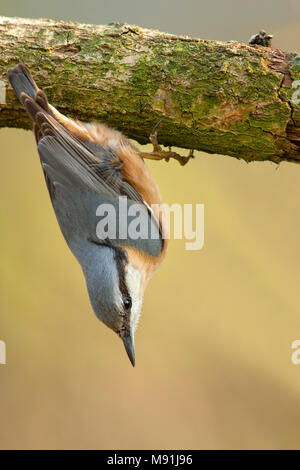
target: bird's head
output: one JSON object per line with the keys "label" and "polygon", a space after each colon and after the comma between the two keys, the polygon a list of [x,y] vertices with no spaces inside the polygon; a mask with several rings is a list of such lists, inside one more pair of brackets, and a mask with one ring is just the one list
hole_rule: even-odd
{"label": "bird's head", "polygon": [[[135,365],[135,357],[134,334],[137,327],[141,311],[144,291],[144,274],[141,268],[131,265],[125,250],[103,245],[101,246],[93,245],[92,252],[89,250],[88,262],[86,262],[82,265],[86,280],[89,296],[94,311],[97,317],[106,325],[119,335],[122,340],[129,358],[133,366]],[[87,256],[83,257],[87,261]]]}

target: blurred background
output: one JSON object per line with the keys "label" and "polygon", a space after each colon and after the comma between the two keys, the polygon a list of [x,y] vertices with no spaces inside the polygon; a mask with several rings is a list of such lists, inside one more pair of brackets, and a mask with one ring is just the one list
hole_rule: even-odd
{"label": "blurred background", "polygon": [[[119,338],[99,322],[92,312],[80,267],[68,249],[58,228],[43,178],[32,132],[14,129],[0,129],[1,154],[0,203],[1,210],[0,337],[7,345],[7,365],[0,365],[0,448],[5,449],[23,448],[28,449],[90,449],[169,449],[300,448],[300,367],[291,363],[291,342],[300,338],[299,283],[300,196],[299,191],[300,167],[289,162],[277,166],[268,162],[247,164],[232,158],[196,152],[196,158],[183,168],[176,162],[148,162],[167,203],[205,203],[205,247],[199,252],[185,250],[184,241],[171,241],[166,261],[147,289],[140,326],[136,336],[136,368],[132,369]],[[210,39],[246,41],[262,28],[275,35],[274,46],[289,51],[300,51],[300,3],[296,0],[224,1],[134,0],[41,2],[30,0],[2,0],[0,15],[75,21],[103,24],[115,21],[127,22],[172,33]]]}

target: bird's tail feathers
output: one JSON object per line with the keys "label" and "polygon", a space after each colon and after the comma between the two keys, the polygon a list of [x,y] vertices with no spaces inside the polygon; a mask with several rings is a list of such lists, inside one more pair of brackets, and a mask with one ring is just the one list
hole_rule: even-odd
{"label": "bird's tail feathers", "polygon": [[37,92],[38,88],[27,67],[23,64],[18,64],[18,65],[10,69],[7,74],[10,82],[18,98],[22,103],[21,97],[21,93],[25,93],[34,100]]}
{"label": "bird's tail feathers", "polygon": [[18,65],[8,70],[7,74],[10,82],[18,98],[22,104],[26,107],[24,103],[25,99],[31,98],[35,102],[45,111],[52,115],[50,110],[48,100],[46,95],[43,91],[38,88],[28,68],[23,64],[18,64]]}

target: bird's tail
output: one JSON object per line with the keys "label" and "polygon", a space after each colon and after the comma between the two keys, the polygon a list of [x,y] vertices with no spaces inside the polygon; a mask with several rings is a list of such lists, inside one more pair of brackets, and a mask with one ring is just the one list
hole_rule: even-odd
{"label": "bird's tail", "polygon": [[22,104],[21,94],[24,93],[34,100],[36,96],[37,91],[39,90],[27,67],[23,64],[19,64],[7,71],[8,78],[18,98]]}
{"label": "bird's tail", "polygon": [[41,90],[37,86],[28,68],[23,64],[18,64],[18,65],[8,70],[7,74],[10,82],[20,102],[24,105],[27,112],[34,122],[34,118],[30,110],[30,104],[35,105],[36,111],[38,110],[36,103],[42,109],[39,109],[47,112],[47,113],[52,115],[52,112],[50,110],[48,100],[46,94]]}

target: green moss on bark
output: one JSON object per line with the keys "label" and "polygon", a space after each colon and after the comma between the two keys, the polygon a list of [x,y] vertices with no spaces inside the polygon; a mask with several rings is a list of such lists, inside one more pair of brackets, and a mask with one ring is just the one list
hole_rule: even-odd
{"label": "green moss on bark", "polygon": [[[45,90],[52,104],[66,114],[82,120],[102,120],[122,131],[131,138],[146,144],[151,128],[161,117],[166,116],[159,129],[159,139],[162,144],[224,154],[247,160],[300,160],[299,147],[287,138],[286,127],[292,123],[300,126],[300,107],[290,104],[293,92],[292,81],[300,79],[300,58],[295,54],[289,56],[289,62],[275,63],[271,50],[259,47],[255,48],[233,42],[227,43],[177,37],[124,24],[115,24],[107,26],[94,26],[42,20],[0,20],[0,38],[2,46],[0,53],[0,79],[6,82],[7,69],[20,62],[24,62],[31,70],[39,86]],[[0,105],[0,126],[29,127],[29,122],[11,90],[7,88],[7,105]],[[291,77],[288,85],[284,80],[284,72]]]}

